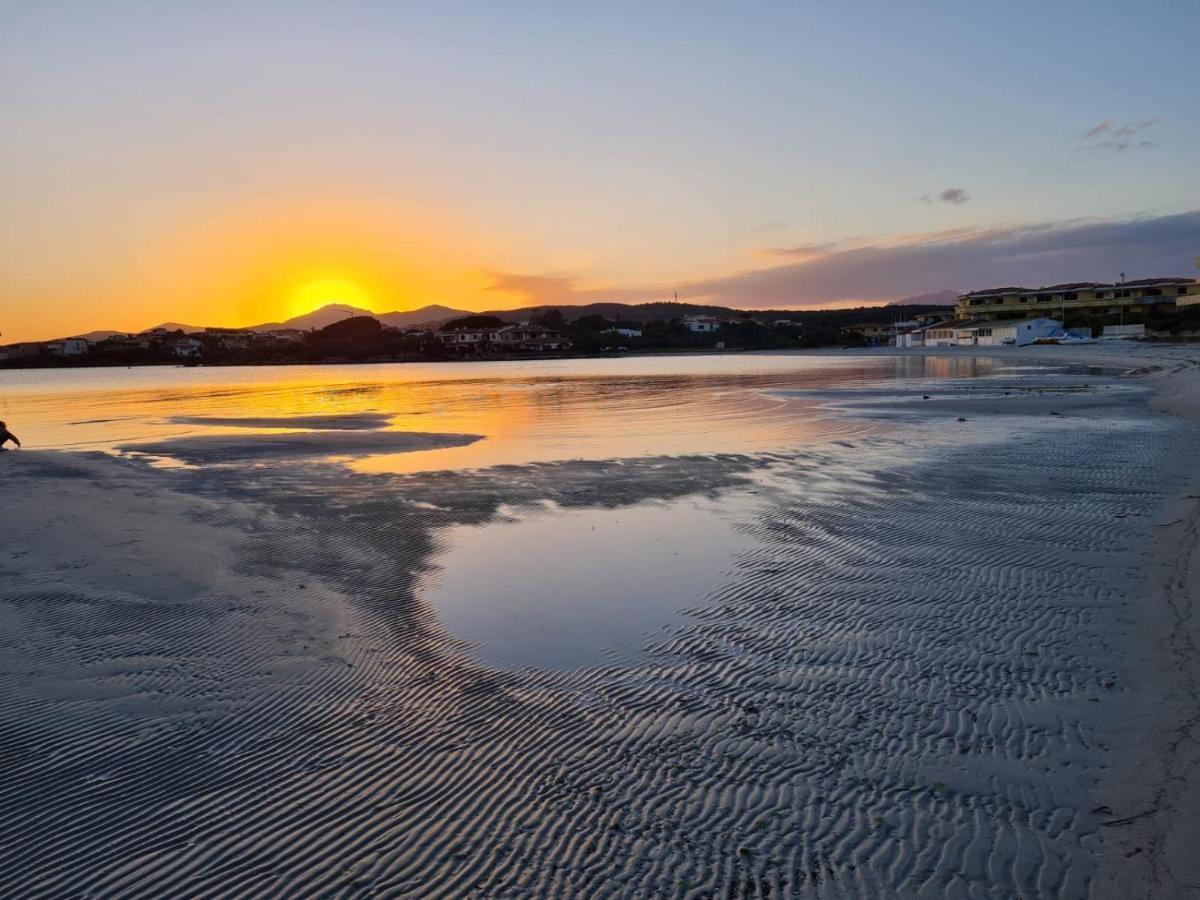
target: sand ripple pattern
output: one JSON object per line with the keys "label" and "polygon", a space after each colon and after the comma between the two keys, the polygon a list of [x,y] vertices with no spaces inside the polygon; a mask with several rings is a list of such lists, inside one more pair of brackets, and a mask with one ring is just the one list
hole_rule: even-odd
{"label": "sand ripple pattern", "polygon": [[[919,440],[878,438],[807,454],[569,463],[411,476],[365,476],[312,467],[272,470],[244,480],[198,472],[158,473],[193,491],[230,500],[206,515],[248,530],[235,592],[166,610],[142,596],[82,592],[57,577],[0,583],[6,616],[23,626],[0,637],[4,780],[0,784],[0,878],[7,896],[608,897],[1087,896],[1098,816],[1092,814],[1116,704],[1119,642],[1129,625],[1147,516],[1165,492],[1155,461],[1190,446],[1187,433],[1163,420],[1129,419],[1101,423],[1075,419],[1022,430],[932,428]],[[487,520],[500,505],[554,500],[568,506],[750,489],[761,492],[760,512],[739,524],[757,539],[722,586],[640,666],[563,671],[493,672],[445,629],[417,591],[440,525]]]}

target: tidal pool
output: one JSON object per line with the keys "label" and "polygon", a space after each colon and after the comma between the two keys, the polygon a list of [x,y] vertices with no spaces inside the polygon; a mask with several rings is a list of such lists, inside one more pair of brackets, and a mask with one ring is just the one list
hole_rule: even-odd
{"label": "tidal pool", "polygon": [[565,669],[637,661],[651,640],[687,621],[687,610],[704,606],[708,597],[736,572],[738,555],[752,546],[752,539],[738,532],[735,522],[747,512],[744,504],[692,497],[678,501],[646,503],[615,509],[521,511],[517,517],[480,526],[456,526],[443,532],[443,551],[422,593],[451,632],[475,643],[479,659],[499,668],[543,667]]}

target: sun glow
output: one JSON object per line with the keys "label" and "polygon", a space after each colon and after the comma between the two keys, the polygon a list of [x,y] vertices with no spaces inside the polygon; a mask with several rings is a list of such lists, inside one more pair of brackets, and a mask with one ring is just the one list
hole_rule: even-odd
{"label": "sun glow", "polygon": [[291,303],[291,316],[306,314],[329,304],[344,304],[360,308],[370,308],[370,296],[365,289],[353,281],[337,278],[322,278],[301,284],[294,292]]}

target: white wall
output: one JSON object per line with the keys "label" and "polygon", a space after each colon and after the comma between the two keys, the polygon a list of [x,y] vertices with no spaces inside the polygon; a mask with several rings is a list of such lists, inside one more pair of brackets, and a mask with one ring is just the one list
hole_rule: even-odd
{"label": "white wall", "polygon": [[1001,346],[1006,345],[1025,346],[1031,344],[1037,339],[1047,337],[1061,328],[1061,323],[1056,320],[1042,318],[1029,320],[999,321],[979,327],[983,330],[991,330],[991,335],[977,334],[977,345],[982,346]]}

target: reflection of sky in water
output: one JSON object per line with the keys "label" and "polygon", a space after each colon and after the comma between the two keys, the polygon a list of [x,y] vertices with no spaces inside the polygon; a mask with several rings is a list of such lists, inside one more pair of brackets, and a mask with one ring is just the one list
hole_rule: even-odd
{"label": "reflection of sky in water", "polygon": [[972,377],[991,373],[995,364],[984,357],[901,357],[842,353],[631,357],[618,359],[332,366],[196,368],[164,367],[11,371],[0,373],[0,414],[30,448],[111,450],[123,444],[194,435],[247,433],[233,425],[181,421],[179,417],[274,418],[375,413],[388,417],[394,430],[482,434],[487,439],[466,447],[369,457],[354,464],[365,471],[403,471],[580,458],[765,450],[870,427],[836,420],[803,401],[786,402],[765,392],[845,387],[914,378]]}
{"label": "reflection of sky in water", "polygon": [[482,526],[456,526],[442,533],[444,550],[423,594],[450,632],[478,644],[476,653],[485,663],[502,668],[533,666],[565,669],[634,661],[653,637],[686,620],[685,609],[703,605],[706,597],[732,574],[737,554],[752,542],[730,525],[726,503],[690,498],[669,503],[646,503],[626,508],[555,511]]}

